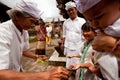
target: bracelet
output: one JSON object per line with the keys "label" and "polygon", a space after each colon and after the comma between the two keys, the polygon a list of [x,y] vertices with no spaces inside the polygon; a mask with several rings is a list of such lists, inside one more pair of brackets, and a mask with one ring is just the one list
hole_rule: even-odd
{"label": "bracelet", "polygon": [[118,46],[120,43],[120,39],[117,39],[117,40],[113,48],[112,47],[112,52],[115,51],[115,50]]}

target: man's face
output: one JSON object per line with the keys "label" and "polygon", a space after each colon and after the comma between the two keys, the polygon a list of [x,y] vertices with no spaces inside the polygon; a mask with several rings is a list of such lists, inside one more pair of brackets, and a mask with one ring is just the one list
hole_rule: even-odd
{"label": "man's face", "polygon": [[103,2],[106,0],[103,0],[96,5],[83,13],[83,14],[88,21],[90,22],[91,26],[93,26],[93,28],[98,29],[103,29],[112,24],[119,18],[120,18],[120,4],[116,2],[108,4],[105,3],[107,2]]}
{"label": "man's face", "polygon": [[26,30],[33,28],[35,26],[35,22],[38,20],[32,17],[24,17],[24,19],[22,21],[22,27],[25,31]]}
{"label": "man's face", "polygon": [[76,18],[77,14],[77,9],[73,7],[73,8],[68,9],[67,12],[70,18],[72,19]]}

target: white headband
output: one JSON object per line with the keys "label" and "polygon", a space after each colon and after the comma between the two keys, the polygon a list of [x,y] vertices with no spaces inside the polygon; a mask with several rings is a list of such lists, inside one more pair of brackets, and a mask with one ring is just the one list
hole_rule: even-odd
{"label": "white headband", "polygon": [[80,13],[83,13],[87,10],[91,8],[95,5],[101,1],[102,0],[74,0],[76,4],[77,8]]}
{"label": "white headband", "polygon": [[71,8],[76,7],[76,4],[74,2],[70,1],[71,2],[68,2],[64,5],[66,6],[65,9],[67,10]]}
{"label": "white headband", "polygon": [[41,16],[41,11],[42,10],[38,9],[37,3],[34,2],[30,0],[21,0],[20,2],[16,4],[16,7],[15,5],[13,9],[25,12],[33,17],[38,18],[42,17]]}

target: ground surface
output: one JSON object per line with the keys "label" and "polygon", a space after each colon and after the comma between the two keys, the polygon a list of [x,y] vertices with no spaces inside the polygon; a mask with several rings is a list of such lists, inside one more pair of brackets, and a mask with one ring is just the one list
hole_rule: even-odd
{"label": "ground surface", "polygon": [[[50,61],[43,63],[37,63],[36,60],[34,60],[30,58],[24,57],[23,55],[22,60],[22,65],[25,72],[37,72],[44,71],[48,71],[57,66],[61,66],[65,67],[65,63],[63,62],[48,62]],[[58,45],[57,41],[58,43],[58,40],[56,39],[52,41],[53,43],[53,45],[51,46],[47,46],[46,44],[46,56],[49,58],[55,50],[54,47]],[[36,45],[36,41],[35,43],[31,43],[30,46],[30,50],[34,52],[34,50]],[[69,80],[74,80],[72,78],[74,77],[70,77]]]}
{"label": "ground surface", "polygon": [[[50,62],[40,63],[38,63],[34,60],[30,58],[24,57],[22,59],[22,63],[24,71],[29,72],[33,72],[46,71],[51,69],[55,67],[56,66],[60,66],[65,63]],[[55,49],[54,48],[57,44],[58,46],[57,41],[57,39],[56,39],[52,41],[53,43],[53,45],[51,46],[47,46],[46,44],[46,56],[49,58],[51,56]],[[33,53],[36,45],[36,41],[35,43],[31,43],[30,46],[31,51],[33,51]],[[51,63],[52,63],[52,64],[51,65]]]}

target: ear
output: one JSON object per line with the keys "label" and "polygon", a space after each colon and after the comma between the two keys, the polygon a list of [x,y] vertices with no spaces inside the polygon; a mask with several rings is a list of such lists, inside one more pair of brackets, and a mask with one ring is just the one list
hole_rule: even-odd
{"label": "ear", "polygon": [[13,19],[15,20],[19,20],[24,18],[23,14],[20,12],[18,11],[14,13],[15,18]]}
{"label": "ear", "polygon": [[20,18],[24,16],[23,15],[21,12],[17,11],[15,14],[15,16]]}

